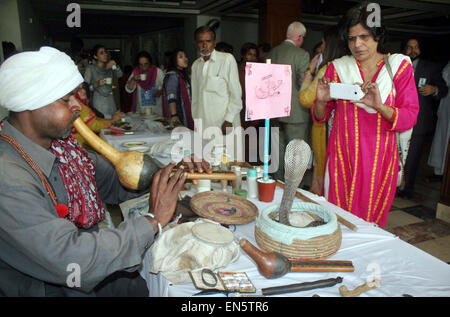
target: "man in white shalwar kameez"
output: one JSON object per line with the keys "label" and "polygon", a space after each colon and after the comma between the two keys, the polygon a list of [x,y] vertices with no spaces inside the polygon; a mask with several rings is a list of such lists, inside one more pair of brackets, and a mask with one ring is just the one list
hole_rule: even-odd
{"label": "man in white shalwar kameez", "polygon": [[[219,52],[214,49],[216,43],[214,31],[208,27],[200,27],[195,32],[195,37],[196,45],[201,56],[192,64],[192,114],[195,126],[195,132],[201,133],[203,140],[211,140],[213,145],[226,145],[228,154],[239,161],[243,160],[242,136],[240,134],[240,112],[242,108],[241,89],[236,61],[233,55],[227,53]],[[227,133],[229,137],[224,137]],[[204,154],[208,154],[206,150]]]}

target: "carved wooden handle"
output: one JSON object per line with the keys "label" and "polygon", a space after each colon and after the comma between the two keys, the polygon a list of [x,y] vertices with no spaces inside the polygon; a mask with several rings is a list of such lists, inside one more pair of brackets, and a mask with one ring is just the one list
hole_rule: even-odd
{"label": "carved wooden handle", "polygon": [[349,291],[345,285],[339,287],[340,294],[344,297],[356,297],[369,290],[378,287],[380,284],[380,280],[377,279],[372,282],[368,283],[367,282],[364,284],[359,286],[353,290]]}

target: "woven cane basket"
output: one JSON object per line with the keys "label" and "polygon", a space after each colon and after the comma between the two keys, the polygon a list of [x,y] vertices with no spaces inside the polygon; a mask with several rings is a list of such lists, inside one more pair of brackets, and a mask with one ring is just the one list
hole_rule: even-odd
{"label": "woven cane basket", "polygon": [[322,225],[315,227],[298,228],[284,225],[271,219],[270,214],[279,210],[279,205],[273,205],[262,211],[256,222],[255,229],[255,238],[258,245],[264,250],[270,252],[279,252],[291,260],[298,259],[325,259],[337,252],[341,244],[342,238],[342,233],[335,214],[316,204],[300,202],[295,202],[290,210],[294,211],[305,211],[316,215],[322,218],[326,223]]}

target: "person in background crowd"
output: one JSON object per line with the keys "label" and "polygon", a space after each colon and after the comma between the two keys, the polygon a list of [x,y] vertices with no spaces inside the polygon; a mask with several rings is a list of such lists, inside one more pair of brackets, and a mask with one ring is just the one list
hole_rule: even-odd
{"label": "person in background crowd", "polygon": [[[238,65],[239,78],[242,91],[242,101],[243,107],[240,113],[241,123],[242,127],[246,129],[253,126],[256,130],[256,135],[258,139],[259,133],[259,127],[265,126],[263,120],[246,121],[245,119],[246,113],[245,98],[245,71],[246,63],[249,62],[255,63],[258,62],[258,49],[255,43],[248,42],[243,44],[240,51],[241,60]],[[245,161],[252,164],[256,164],[258,160],[258,147],[259,141],[253,142],[247,134],[244,141],[245,155]]]}
{"label": "person in background crowd", "polygon": [[292,74],[291,105],[290,115],[287,117],[282,117],[277,119],[279,127],[279,167],[274,174],[275,179],[284,180],[285,168],[284,169],[285,155],[285,149],[288,143],[294,139],[302,139],[309,144],[310,132],[310,124],[311,116],[307,109],[300,106],[298,96],[304,77],[305,71],[307,70],[310,60],[309,55],[305,50],[301,48],[306,34],[306,28],[302,23],[295,21],[288,26],[286,33],[286,39],[281,43],[270,51],[266,58],[271,59],[272,64],[282,64],[291,65]]}
{"label": "person in background crowd", "polygon": [[[305,74],[304,80],[301,87],[299,97],[299,101],[302,106],[308,109],[312,107],[316,98],[316,91],[318,82],[324,75],[329,64],[335,59],[342,57],[345,53],[344,42],[341,40],[335,27],[330,27],[325,30],[321,44],[323,51],[319,52],[313,57]],[[323,195],[323,181],[325,169],[326,146],[327,134],[326,123],[321,123],[313,122],[312,131],[312,148],[314,155],[314,165],[312,183],[310,191],[318,195]],[[319,66],[319,58],[322,54],[322,61]],[[316,72],[314,71],[320,69]]]}
{"label": "person in background crowd", "polygon": [[2,46],[4,54],[4,61],[13,55],[17,54],[18,52],[14,43],[10,42],[3,41],[2,44]]}
{"label": "person in background crowd", "polygon": [[270,52],[271,48],[271,45],[268,43],[262,43],[258,45],[258,61],[262,63],[265,63],[266,61],[266,55]]}
{"label": "person in background crowd", "polygon": [[131,112],[135,112],[149,114],[159,112],[155,109],[158,103],[157,99],[161,97],[161,93],[164,77],[164,72],[153,64],[151,55],[147,51],[142,51],[137,54],[135,62],[135,67],[129,77],[125,88],[126,92],[133,94],[133,100],[131,110]]}
{"label": "person in background crowd", "polygon": [[405,184],[403,190],[398,190],[398,196],[406,198],[412,198],[413,196],[416,177],[423,151],[426,135],[434,133],[434,116],[436,104],[438,104],[440,98],[444,97],[447,93],[448,89],[442,78],[440,69],[438,65],[421,57],[421,42],[418,38],[414,37],[404,41],[402,52],[410,57],[412,61],[414,71],[415,83],[417,88],[420,108],[417,120],[417,124],[414,126],[404,170],[405,175]]}
{"label": "person in background crowd", "polygon": [[169,119],[170,123],[175,126],[181,124],[192,130],[194,129],[194,122],[192,117],[191,102],[191,86],[188,72],[188,59],[183,49],[176,49],[169,58],[168,63],[167,71],[164,79],[162,95],[163,109],[163,113],[164,117]]}
{"label": "person in background crowd", "polygon": [[215,50],[221,52],[229,53],[233,55],[234,53],[234,49],[232,45],[228,43],[224,42],[218,42],[215,47]]}
{"label": "person in background crowd", "polygon": [[84,53],[83,52],[80,56],[80,59],[78,63],[77,62],[77,66],[79,70],[81,75],[84,76],[84,75],[89,64],[89,62],[90,58],[88,54]]}
{"label": "person in background crowd", "polygon": [[109,58],[105,46],[97,43],[92,50],[92,56],[94,59],[95,63],[87,66],[84,76],[85,81],[89,86],[89,90],[93,92],[92,105],[99,112],[107,119],[111,119],[111,118],[117,110],[117,107],[115,103],[112,88],[113,77],[115,76],[119,78],[123,75],[122,71],[115,61]]}
{"label": "person in background crowd", "polygon": [[316,67],[314,70],[314,73],[317,73],[318,69],[318,67],[322,64],[323,60],[323,52],[325,48],[325,43],[323,37],[321,42],[316,44],[313,49],[313,55],[311,56],[317,56],[317,60]]}
{"label": "person in background crowd", "polygon": [[81,56],[84,52],[84,43],[82,39],[78,37],[74,37],[71,39],[70,46],[70,52],[71,56],[75,63],[76,64],[78,64],[81,60]]}
{"label": "person in background crowd", "polygon": [[164,54],[164,58],[163,56],[164,61],[162,65],[160,65],[160,69],[163,70],[164,74],[167,71],[168,67],[168,65],[170,57],[173,53],[173,51],[165,51]]}
{"label": "person in background crowd", "polygon": [[122,112],[126,113],[131,111],[132,103],[133,101],[132,94],[128,93],[125,88],[128,81],[129,76],[131,75],[133,71],[133,67],[130,65],[125,65],[124,69],[124,73],[122,77],[120,77],[118,82],[120,91],[120,98],[121,102],[120,107]]}
{"label": "person in background crowd", "polygon": [[[215,31],[207,26],[203,26],[196,29],[194,37],[197,48],[200,54],[199,58],[195,60],[192,66],[192,115],[194,120],[201,119],[197,121],[202,127],[196,125],[193,127],[201,133],[206,129],[216,127],[225,135],[228,133],[234,133],[233,129],[241,126],[240,117],[240,112],[242,108],[242,91],[240,86],[236,60],[233,55],[215,50]],[[240,162],[243,158],[242,139],[237,137],[233,144],[226,144],[217,139],[213,141],[218,145],[227,146],[227,151],[232,152],[234,149],[235,156]]]}
{"label": "person in background crowd", "polygon": [[[79,89],[75,95],[76,99],[78,100],[81,107],[80,111],[79,116],[83,121],[94,133],[98,134],[103,129],[111,127],[112,124],[120,122],[125,113],[118,111],[114,114],[110,120],[99,118],[96,115],[89,106],[89,102],[87,94],[86,89],[83,84],[83,87]],[[73,129],[72,134],[77,140],[80,145],[87,149],[92,149],[87,141],[80,135],[76,129]]]}
{"label": "person in background crowd", "polygon": [[[428,178],[428,182],[437,181],[441,181],[443,177],[445,166],[445,162],[448,149],[448,145],[450,137],[450,93],[446,93],[448,94],[440,100],[440,104],[437,113],[438,118],[431,148],[430,154],[428,160],[428,164],[434,168],[434,175]],[[447,85],[447,88],[450,87],[450,60],[442,71],[442,76]]]}
{"label": "person in background crowd", "polygon": [[[380,27],[367,25],[369,11],[367,11],[368,1],[349,9],[339,24],[339,31],[348,48],[350,54],[335,60],[328,66],[324,76],[318,81],[316,102],[310,110],[316,123],[325,123],[331,116],[332,111],[335,111],[332,128],[327,149],[324,184],[324,196],[330,202],[369,222],[375,223],[382,227],[386,225],[388,214],[395,196],[399,166],[399,157],[397,145],[396,132],[406,131],[415,125],[419,108],[417,93],[414,81],[413,70],[409,57],[401,54],[384,55],[383,44],[386,32],[382,22]],[[353,84],[359,84],[364,95],[360,100],[332,99],[330,95],[330,82]],[[393,76],[391,80],[384,58],[388,59]]]}

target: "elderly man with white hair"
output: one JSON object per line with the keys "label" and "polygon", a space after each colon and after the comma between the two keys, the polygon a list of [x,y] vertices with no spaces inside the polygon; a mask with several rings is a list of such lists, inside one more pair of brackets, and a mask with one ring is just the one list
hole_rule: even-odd
{"label": "elderly man with white hair", "polygon": [[[272,64],[284,64],[291,65],[292,71],[292,84],[291,107],[290,116],[278,118],[279,128],[279,167],[274,176],[277,179],[284,180],[284,159],[285,149],[288,143],[293,139],[302,139],[309,143],[310,124],[311,116],[308,110],[300,105],[299,100],[299,92],[310,61],[309,55],[304,49],[300,48],[303,43],[306,32],[306,28],[302,23],[295,21],[288,26],[286,34],[286,40],[271,50],[266,58],[271,59]],[[277,143],[276,135],[272,135],[272,142]],[[276,158],[276,153],[271,153],[271,156]]]}
{"label": "elderly man with white hair", "polygon": [[71,135],[73,123],[77,118],[81,108],[74,96],[83,79],[70,57],[52,47],[44,47],[37,51],[20,53],[7,59],[0,68],[0,105],[9,110],[9,116],[0,125],[0,296],[149,296],[147,285],[138,272],[144,252],[153,242],[155,234],[170,221],[176,206],[178,193],[187,177],[180,167],[170,180],[169,175],[174,163],[158,171],[155,164],[151,193],[149,214],[122,222],[116,229],[99,229],[97,224],[106,217],[103,202],[114,204],[137,196],[139,193],[129,192],[120,185],[113,166],[97,153],[85,151]]}

